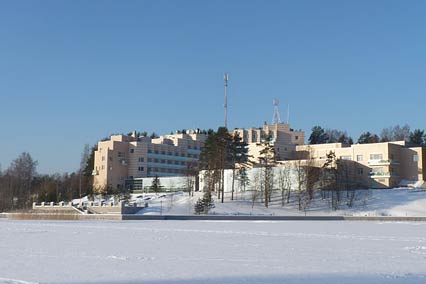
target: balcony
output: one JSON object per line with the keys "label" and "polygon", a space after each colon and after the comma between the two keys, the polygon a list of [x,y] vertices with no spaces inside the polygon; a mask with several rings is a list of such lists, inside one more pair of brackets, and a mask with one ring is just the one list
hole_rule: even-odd
{"label": "balcony", "polygon": [[399,164],[399,162],[394,160],[389,160],[380,159],[376,160],[368,160],[368,165],[372,166],[376,166],[391,165],[391,164],[395,165]]}
{"label": "balcony", "polygon": [[387,172],[379,172],[373,173],[373,172],[369,174],[370,178],[389,178],[391,177],[391,173]]}
{"label": "balcony", "polygon": [[386,172],[370,172],[369,176],[371,177],[369,178],[386,178],[397,177],[398,175],[394,173]]}

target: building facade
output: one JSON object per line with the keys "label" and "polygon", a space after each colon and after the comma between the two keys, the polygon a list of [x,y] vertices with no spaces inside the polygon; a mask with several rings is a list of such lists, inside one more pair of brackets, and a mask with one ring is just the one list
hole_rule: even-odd
{"label": "building facade", "polygon": [[423,183],[426,177],[426,168],[423,167],[426,165],[426,147],[413,147],[408,145],[403,141],[390,142],[363,144],[357,144],[345,146],[340,143],[336,143],[312,145],[306,145],[296,146],[295,159],[307,158],[325,162],[327,153],[334,152],[336,159],[344,160],[349,167],[348,171],[352,178],[371,188],[390,188],[405,184]]}
{"label": "building facade", "polygon": [[289,124],[281,123],[272,124],[272,125],[264,124],[262,128],[235,129],[231,132],[234,134],[238,133],[242,140],[248,144],[248,152],[253,162],[259,162],[259,152],[263,149],[262,142],[268,137],[270,138],[275,150],[277,160],[287,160],[292,158],[297,145],[304,145],[305,136],[304,132],[300,130],[294,131]]}
{"label": "building facade", "polygon": [[206,139],[206,135],[189,131],[188,134],[177,134],[161,136],[158,138],[151,138],[143,136],[139,137],[135,135],[113,135],[108,140],[98,142],[98,148],[95,152],[94,161],[94,168],[93,172],[95,188],[106,187],[114,189],[121,189],[127,185],[130,187],[134,187],[134,181],[146,177],[152,177],[157,176],[161,177],[182,176],[186,175],[189,166],[195,165],[198,160]]}

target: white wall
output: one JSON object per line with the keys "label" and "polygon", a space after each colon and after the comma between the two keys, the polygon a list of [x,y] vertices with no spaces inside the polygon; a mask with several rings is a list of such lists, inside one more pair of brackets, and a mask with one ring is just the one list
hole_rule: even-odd
{"label": "white wall", "polygon": [[[162,188],[162,189],[171,190],[181,190],[186,188],[187,178],[188,177],[159,177],[160,184]],[[143,188],[150,188],[152,184],[154,177],[148,177],[146,178],[141,178],[143,182]]]}
{"label": "white wall", "polygon": [[[263,168],[248,168],[246,170],[249,181],[248,186],[247,184],[245,190],[254,190],[256,182],[255,181],[256,177],[262,175]],[[232,192],[232,170],[228,169],[225,171],[225,175],[224,188],[225,192]],[[297,181],[297,176],[296,167],[292,166],[290,169],[290,174],[292,190],[296,189],[298,184]],[[273,167],[274,183],[274,189],[279,188],[279,173],[284,167]],[[238,172],[236,169],[235,173],[234,192],[238,192],[245,189],[241,187],[240,186],[240,182],[238,179]],[[200,190],[204,190],[205,185],[204,178],[204,170],[200,174]],[[256,189],[259,190],[259,188]]]}

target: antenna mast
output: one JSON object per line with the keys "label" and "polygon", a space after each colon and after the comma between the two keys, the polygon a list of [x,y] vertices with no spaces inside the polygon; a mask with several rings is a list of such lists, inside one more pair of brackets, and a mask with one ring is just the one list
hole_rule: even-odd
{"label": "antenna mast", "polygon": [[229,78],[227,73],[225,73],[224,76],[224,92],[225,90],[224,97],[224,125],[226,129],[227,127],[227,94],[228,82]]}
{"label": "antenna mast", "polygon": [[273,124],[276,124],[281,123],[280,115],[279,112],[278,108],[279,102],[279,100],[275,98],[273,101],[274,109],[273,122],[272,120]]}
{"label": "antenna mast", "polygon": [[287,116],[287,124],[289,124],[290,109],[290,105],[288,103]]}

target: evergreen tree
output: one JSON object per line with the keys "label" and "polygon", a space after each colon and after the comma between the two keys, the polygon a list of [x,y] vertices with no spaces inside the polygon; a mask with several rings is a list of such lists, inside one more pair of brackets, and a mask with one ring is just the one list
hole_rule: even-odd
{"label": "evergreen tree", "polygon": [[234,198],[234,192],[235,176],[236,166],[243,167],[247,166],[248,160],[248,147],[247,149],[248,144],[244,142],[237,132],[235,133],[233,137],[232,142],[230,146],[229,157],[229,162],[231,166],[232,170],[232,179],[231,200],[235,199]]}
{"label": "evergreen tree", "polygon": [[419,129],[415,129],[410,135],[409,140],[409,142],[418,145],[425,145],[426,143],[426,136],[424,131]]}
{"label": "evergreen tree", "polygon": [[160,191],[161,187],[160,180],[158,176],[159,175],[155,175],[155,176],[152,181],[151,188],[155,193],[158,193]]}
{"label": "evergreen tree", "polygon": [[275,148],[271,142],[271,138],[269,135],[262,143],[263,148],[259,153],[259,167],[263,168],[262,173],[263,177],[264,201],[265,208],[269,206],[269,201],[271,200],[271,196],[273,188],[273,171],[272,167],[276,164],[276,157]]}
{"label": "evergreen tree", "polygon": [[367,131],[367,132],[362,133],[358,139],[358,143],[361,144],[374,143],[378,143],[379,141],[379,137],[375,134],[371,134],[371,133]]}
{"label": "evergreen tree", "polygon": [[319,126],[314,126],[312,129],[311,136],[310,134],[309,140],[309,144],[320,144],[327,143],[328,139],[328,137],[323,128]]}
{"label": "evergreen tree", "polygon": [[203,194],[203,197],[198,199],[194,206],[194,210],[195,214],[208,214],[208,211],[212,208],[214,207],[214,202],[211,195],[211,192],[208,191]]}
{"label": "evergreen tree", "polygon": [[217,186],[218,198],[221,198],[221,202],[224,203],[224,168],[231,168],[230,157],[232,138],[226,127],[219,127],[217,132],[211,132],[210,130],[203,149],[200,155],[200,168],[205,170],[205,178],[207,182],[208,191],[213,192]]}

